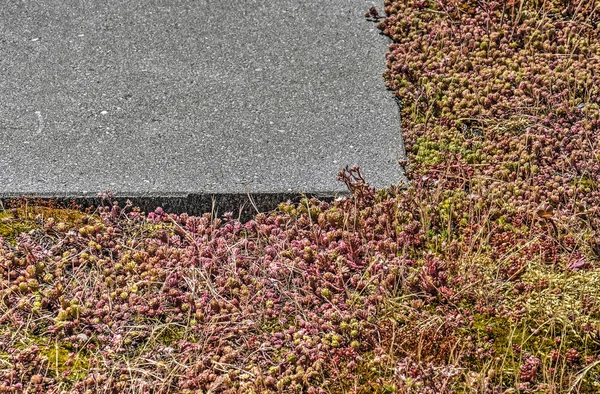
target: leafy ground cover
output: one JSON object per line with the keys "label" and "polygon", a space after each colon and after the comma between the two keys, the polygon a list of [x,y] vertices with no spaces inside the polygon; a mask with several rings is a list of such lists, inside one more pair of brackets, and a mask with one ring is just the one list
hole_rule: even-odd
{"label": "leafy ground cover", "polygon": [[230,215],[221,218],[168,214],[159,208],[146,215],[134,207],[114,204],[109,193],[103,194],[103,205],[92,213],[23,201],[0,212],[0,392],[27,393],[274,392],[338,393],[347,392],[447,393],[454,392],[507,393],[591,393],[600,391],[600,195],[599,191],[600,9],[599,1],[559,1],[386,0],[385,18],[373,10],[368,14],[393,41],[387,55],[386,85],[402,99],[403,133],[410,159],[403,164],[412,184],[374,192],[355,167],[339,173],[353,195],[330,203],[305,198],[300,204],[282,203],[278,210],[242,224]]}

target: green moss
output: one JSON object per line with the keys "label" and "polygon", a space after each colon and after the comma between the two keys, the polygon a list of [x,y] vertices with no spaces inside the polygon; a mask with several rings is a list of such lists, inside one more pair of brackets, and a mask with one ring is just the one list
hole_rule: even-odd
{"label": "green moss", "polygon": [[[41,345],[40,348],[43,356],[47,358],[48,362],[49,370],[54,372],[55,376],[58,377],[62,376],[73,382],[80,381],[88,376],[90,365],[90,356],[85,354],[81,351],[74,351],[69,343],[57,342],[53,345]],[[65,372],[69,372],[65,377]]]}
{"label": "green moss", "polygon": [[15,219],[12,213],[8,211],[2,211],[0,214],[0,236],[4,238],[10,243],[14,245],[16,242],[16,237],[21,233],[28,232],[35,228],[31,226],[31,225],[20,220]]}
{"label": "green moss", "polygon": [[501,342],[507,339],[510,333],[511,322],[506,317],[490,316],[479,314],[475,314],[473,320],[472,329],[477,333],[478,337],[482,338],[486,336],[492,338]]}
{"label": "green moss", "polygon": [[[393,393],[400,392],[395,383],[393,363],[384,363],[372,352],[364,352],[355,362],[356,365],[352,372],[355,378],[354,380],[342,379],[337,380],[328,388],[330,393],[345,393],[350,391],[358,393]],[[347,369],[350,359],[339,366],[341,370]],[[419,386],[409,387],[418,391]],[[410,386],[410,379],[405,382]]]}
{"label": "green moss", "polygon": [[279,315],[279,317],[267,318],[260,320],[259,327],[261,331],[271,334],[285,331],[291,326],[296,326],[297,324],[295,317],[291,316],[287,316],[287,321],[285,324],[281,324],[281,320]]}
{"label": "green moss", "polygon": [[101,223],[98,216],[88,214],[77,210],[62,208],[58,208],[34,205],[24,205],[18,207],[13,210],[0,210],[0,236],[4,237],[8,242],[14,245],[19,234],[40,228],[45,223],[49,220],[53,220],[55,224],[63,222],[68,229],[81,226],[83,223],[96,224]]}
{"label": "green moss", "polygon": [[176,344],[179,340],[186,340],[193,343],[198,342],[198,338],[190,334],[189,328],[185,326],[177,324],[168,324],[158,330],[155,337],[157,342],[167,345],[172,345]]}
{"label": "green moss", "polygon": [[10,364],[11,355],[9,353],[2,351],[0,351],[0,364],[1,364],[5,366]]}
{"label": "green moss", "polygon": [[[49,376],[59,379],[68,385],[81,380],[87,377],[90,369],[90,358],[93,356],[86,350],[74,349],[70,342],[54,340],[46,336],[41,335],[37,335],[33,332],[28,330],[21,330],[19,333],[19,339],[14,341],[13,347],[20,350],[27,349],[31,349],[34,345],[38,347],[37,354],[44,360],[47,367]],[[0,359],[9,363],[11,356],[5,352],[0,352]],[[11,327],[5,326],[0,328],[0,332],[11,332],[15,329]]]}

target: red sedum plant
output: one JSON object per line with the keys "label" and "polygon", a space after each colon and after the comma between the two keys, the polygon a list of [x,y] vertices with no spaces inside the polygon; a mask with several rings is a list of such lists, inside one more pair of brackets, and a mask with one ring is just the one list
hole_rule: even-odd
{"label": "red sedum plant", "polygon": [[129,205],[120,208],[107,193],[103,205],[93,212],[22,203],[0,213],[0,393],[277,393],[453,393],[599,392],[600,371],[600,220],[599,207],[600,4],[596,1],[522,0],[491,1],[449,0],[385,0],[385,18],[375,9],[366,13],[391,39],[384,82],[401,98],[403,131],[409,155],[405,167],[411,184],[377,191],[370,187],[357,168],[347,168],[339,174],[353,195],[330,203],[311,199],[281,204],[278,210],[242,223],[227,215],[222,218],[167,214],[160,207],[148,215]]}

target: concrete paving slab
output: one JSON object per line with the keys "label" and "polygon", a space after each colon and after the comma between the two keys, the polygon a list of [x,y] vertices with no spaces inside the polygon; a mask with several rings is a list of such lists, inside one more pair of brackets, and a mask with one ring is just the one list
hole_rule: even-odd
{"label": "concrete paving slab", "polygon": [[363,15],[373,3],[381,7],[383,2],[356,0],[242,0],[234,1],[190,0],[42,0],[27,2],[8,0],[0,8],[0,190],[2,197],[31,193],[44,196],[85,197],[110,189],[118,195],[167,196],[270,195],[304,193],[329,195],[346,189],[336,178],[343,166],[358,164],[374,187],[384,187],[404,181],[397,160],[403,157],[398,107],[383,84],[384,56],[388,42]]}

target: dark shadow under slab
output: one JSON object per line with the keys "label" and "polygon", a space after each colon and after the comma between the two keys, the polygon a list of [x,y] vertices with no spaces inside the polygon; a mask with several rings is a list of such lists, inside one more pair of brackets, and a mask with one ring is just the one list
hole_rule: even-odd
{"label": "dark shadow under slab", "polygon": [[[133,193],[116,195],[111,199],[118,202],[120,207],[124,207],[127,200],[131,201],[134,207],[139,207],[142,212],[153,212],[158,206],[168,213],[186,213],[190,215],[199,216],[209,212],[215,218],[221,217],[228,212],[233,213],[233,217],[245,222],[251,219],[258,213],[267,213],[276,209],[281,202],[291,201],[297,204],[303,198],[316,198],[323,201],[331,201],[340,196],[348,195],[348,193],[311,193],[313,194],[283,193],[238,194],[231,193],[227,194],[163,194],[155,193],[139,194]],[[100,197],[93,195],[84,195],[73,193],[68,193],[51,195],[35,194],[18,195],[0,193],[0,201],[5,210],[19,200],[35,202],[41,200],[52,201],[63,207],[78,205],[81,209],[94,208],[103,204]],[[105,199],[103,205],[109,204]]]}

